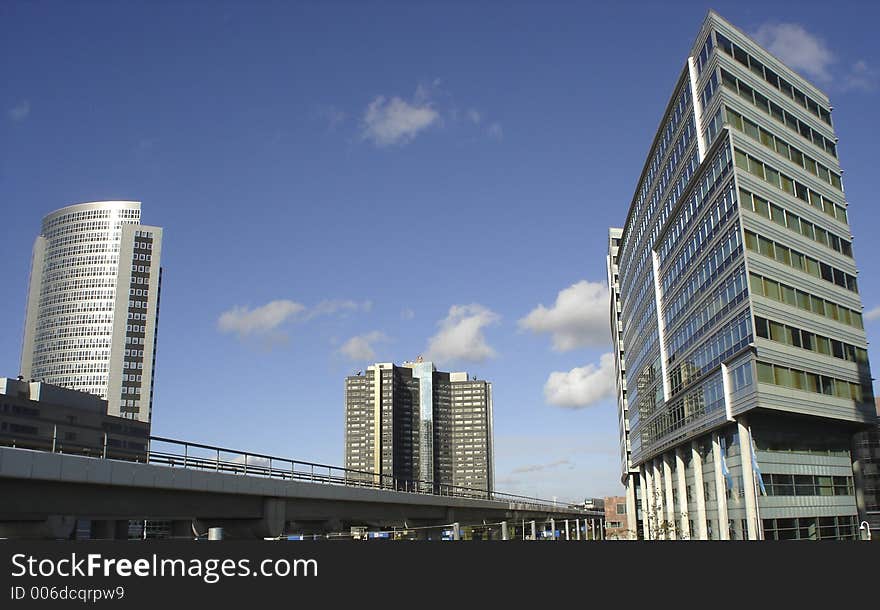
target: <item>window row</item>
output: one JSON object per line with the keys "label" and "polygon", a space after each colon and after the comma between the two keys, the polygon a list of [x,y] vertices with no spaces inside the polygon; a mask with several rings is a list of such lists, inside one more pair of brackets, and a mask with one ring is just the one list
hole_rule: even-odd
{"label": "window row", "polygon": [[844,223],[848,222],[845,208],[820,194],[807,188],[804,184],[785,175],[754,157],[736,149],[735,154],[735,162],[736,166],[763,180],[773,186],[785,192],[822,211],[827,215]]}
{"label": "window row", "polygon": [[[721,147],[710,165],[704,162],[705,169],[699,181],[693,188],[691,196],[679,209],[675,218],[669,221],[668,226],[664,227],[665,233],[661,245],[657,250],[660,261],[665,261],[669,255],[676,247],[679,239],[688,233],[692,222],[699,217],[710,198],[716,191],[720,190],[723,180],[729,175],[732,165],[731,153],[728,147]],[[715,205],[717,209],[723,208],[727,204],[720,199],[731,197],[732,184],[728,184],[724,188],[723,192],[708,205]]]}
{"label": "window row", "polygon": [[747,249],[758,253],[793,268],[847,289],[858,294],[858,287],[856,277],[831,266],[750,231],[745,230],[745,240]]}
{"label": "window row", "polygon": [[814,115],[830,126],[831,124],[830,111],[818,103],[742,49],[722,35],[716,31],[718,47],[726,53],[787,96],[809,111]]}
{"label": "window row", "polygon": [[851,258],[853,257],[851,242],[787,210],[741,188],[739,192],[742,206],[770,220],[818,243]]}
{"label": "window row", "polygon": [[816,176],[826,183],[841,191],[843,190],[840,175],[803,152],[767,131],[734,110],[727,108],[726,112],[727,122],[741,132],[773,151]]}
{"label": "window row", "polygon": [[778,474],[773,473],[762,475],[768,496],[854,496],[853,478],[849,476],[794,475],[788,474]]}
{"label": "window row", "polygon": [[807,123],[796,118],[792,113],[788,112],[765,96],[737,78],[722,68],[721,73],[723,85],[728,87],[746,101],[750,103],[782,124],[833,157],[837,158],[836,144],[830,139],[810,127]]}
{"label": "window row", "polygon": [[694,227],[691,234],[671,263],[663,261],[664,269],[661,279],[664,293],[668,292],[675,282],[690,265],[723,227],[736,214],[735,195],[732,186],[724,192],[724,196],[719,198],[713,207],[702,217],[702,221]]}
{"label": "window row", "polygon": [[820,539],[843,540],[857,539],[858,535],[854,516],[831,517],[806,517],[783,519],[763,519],[762,523],[765,540],[816,540]]}
{"label": "window row", "polygon": [[750,310],[746,309],[705,341],[697,348],[685,356],[684,361],[676,364],[676,357],[670,358],[668,363],[669,373],[670,391],[673,395],[693,382],[703,374],[724,360],[730,357],[745,347],[752,341],[751,316]]}
{"label": "window row", "polygon": [[820,354],[858,363],[868,363],[868,355],[865,349],[837,340],[794,327],[760,317],[755,318],[756,335],[769,340],[815,352]]}
{"label": "window row", "polygon": [[[650,191],[653,181],[659,170],[660,163],[677,130],[680,123],[688,109],[690,102],[690,86],[687,82],[678,95],[677,102],[666,122],[652,155],[648,171],[641,183],[634,204],[635,213],[634,217],[638,217]],[[625,244],[630,238],[630,231],[626,231],[623,238]]]}
{"label": "window row", "polygon": [[766,297],[777,301],[853,327],[862,330],[864,329],[862,313],[816,296],[771,279],[750,272],[750,285],[752,294]]}
{"label": "window row", "polygon": [[713,39],[711,31],[707,36],[699,54],[698,54],[696,62],[697,63],[698,73],[702,73],[703,68],[707,62],[713,48]]}
{"label": "window row", "polygon": [[686,294],[685,300],[689,301],[701,292],[706,286],[717,278],[742,252],[741,235],[739,228],[734,225],[720,240],[715,247],[690,269],[685,269],[683,274],[685,277],[683,286],[678,289],[676,293],[671,291],[672,297],[671,303],[678,305],[677,301],[681,300],[682,296]]}
{"label": "window row", "polygon": [[765,383],[796,390],[840,398],[857,402],[873,402],[873,396],[869,381],[865,385],[805,371],[757,361],[757,377],[759,383]]}
{"label": "window row", "polygon": [[704,109],[708,106],[715,92],[718,88],[718,81],[717,72],[713,71],[705,86],[701,95],[702,107]]}
{"label": "window row", "polygon": [[716,376],[698,388],[670,402],[669,408],[655,419],[643,425],[640,434],[642,442],[647,445],[653,444],[667,435],[701,418],[705,415],[720,410],[724,408],[724,396],[723,383],[720,376]]}
{"label": "window row", "polygon": [[739,272],[733,274],[693,311],[688,314],[686,321],[667,334],[666,341],[668,355],[672,356],[681,350],[689,348],[693,343],[697,341],[715,324],[747,297],[747,285],[744,269],[740,269]]}

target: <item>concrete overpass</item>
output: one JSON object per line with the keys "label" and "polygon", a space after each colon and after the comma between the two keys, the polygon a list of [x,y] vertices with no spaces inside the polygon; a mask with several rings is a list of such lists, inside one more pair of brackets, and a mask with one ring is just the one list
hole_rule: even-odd
{"label": "concrete overpass", "polygon": [[[70,538],[77,519],[92,519],[94,538],[126,538],[129,520],[159,520],[172,522],[172,535],[183,538],[206,533],[210,527],[222,527],[228,537],[276,537],[291,533],[343,532],[356,525],[372,529],[413,528],[451,524],[507,523],[510,527],[549,522],[572,539],[601,538],[604,516],[596,511],[501,493],[481,498],[478,491],[447,487],[434,488],[426,494],[423,486],[394,482],[352,481],[351,473],[341,468],[238,452],[168,439],[154,439],[145,463],[0,446],[0,537]],[[174,451],[152,451],[160,443],[175,447]]]}

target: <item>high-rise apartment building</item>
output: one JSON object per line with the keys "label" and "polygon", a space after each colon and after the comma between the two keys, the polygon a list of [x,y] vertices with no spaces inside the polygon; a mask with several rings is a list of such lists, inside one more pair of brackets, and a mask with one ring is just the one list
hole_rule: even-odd
{"label": "high-rise apartment building", "polygon": [[648,155],[621,233],[611,232],[609,255],[612,333],[617,345],[623,447],[629,447],[623,473],[630,497],[638,496],[644,538],[720,539],[856,538],[858,510],[853,473],[852,436],[876,420],[851,233],[828,97],[714,12],[710,12],[680,73]]}
{"label": "high-rise apartment building", "polygon": [[156,338],[161,280],[162,228],[140,224],[140,201],[103,201],[72,205],[53,212],[43,219],[41,232],[34,244],[20,371],[24,378],[95,394],[106,400],[109,414],[144,421],[151,420]]}
{"label": "high-rise apartment building", "polygon": [[347,377],[345,381],[345,468],[370,473],[365,475],[348,474],[352,478],[362,477],[377,483],[401,489],[432,487],[423,483],[432,481],[434,491],[441,491],[441,486],[450,486],[491,493],[494,489],[492,410],[492,383],[467,376],[466,372],[439,372],[432,363],[419,360],[398,366],[391,363],[377,363],[369,366],[364,374]]}

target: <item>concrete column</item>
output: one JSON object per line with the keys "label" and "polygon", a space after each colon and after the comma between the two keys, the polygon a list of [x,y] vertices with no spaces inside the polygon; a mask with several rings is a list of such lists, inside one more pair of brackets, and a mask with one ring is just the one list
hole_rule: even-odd
{"label": "concrete column", "polygon": [[697,512],[695,520],[696,538],[700,540],[707,540],[708,536],[703,473],[703,465],[702,458],[698,449],[697,441],[692,441],[691,446],[691,450],[692,456],[691,461],[694,472],[694,480],[696,508]]}
{"label": "concrete column", "polygon": [[680,538],[687,540],[691,538],[689,519],[689,510],[687,493],[686,470],[682,448],[678,446],[675,453],[677,480],[678,485],[677,494],[679,498],[680,522]]}
{"label": "concrete column", "polygon": [[632,540],[637,539],[637,519],[636,498],[634,474],[628,473],[626,480],[626,506],[627,528],[627,538]]}
{"label": "concrete column", "polygon": [[536,540],[536,524],[535,520],[531,520],[531,540]]}
{"label": "concrete column", "polygon": [[718,537],[722,540],[729,540],[729,520],[727,506],[727,484],[722,471],[722,462],[720,437],[717,432],[712,434],[713,454],[716,493],[717,499],[717,509]]}
{"label": "concrete column", "polygon": [[591,537],[592,540],[595,540],[596,538],[595,519],[590,519]]}
{"label": "concrete column", "polygon": [[550,520],[551,532],[551,539],[555,541],[556,539],[557,541],[555,525],[555,521],[552,517]]}
{"label": "concrete column", "polygon": [[575,523],[576,531],[576,540],[580,541],[581,539],[581,530],[580,519],[576,519],[576,525]]}
{"label": "concrete column", "polygon": [[452,524],[453,532],[453,541],[457,541],[461,540],[460,523],[456,522]]}
{"label": "concrete column", "polygon": [[644,475],[646,495],[643,500],[647,510],[643,512],[644,525],[646,532],[646,539],[653,540],[658,539],[657,526],[655,518],[656,513],[655,510],[656,496],[654,488],[653,465],[649,462],[642,465],[643,475]]}
{"label": "concrete column", "polygon": [[643,540],[651,540],[649,521],[649,507],[648,500],[649,494],[646,481],[647,477],[647,471],[643,464],[639,468],[639,481],[641,496],[640,502],[643,520],[642,526],[643,530]]}
{"label": "concrete column", "polygon": [[668,530],[664,525],[665,519],[665,498],[662,471],[658,459],[655,458],[652,462],[654,486],[655,488],[655,495],[654,518],[657,529],[657,539],[666,539]]}
{"label": "concrete column", "polygon": [[569,520],[567,518],[565,521],[565,540],[570,540],[569,524]]}
{"label": "concrete column", "polygon": [[675,513],[675,505],[673,487],[672,466],[669,454],[664,454],[662,459],[664,475],[665,503],[668,538],[673,540],[677,539]]}
{"label": "concrete column", "polygon": [[507,521],[503,521],[501,524],[501,528],[502,540],[509,540],[509,536],[508,525]]}
{"label": "concrete column", "polygon": [[743,486],[746,514],[748,540],[757,540],[761,539],[759,522],[754,470],[751,458],[751,440],[750,433],[745,415],[741,415],[736,418],[738,429],[738,435],[743,477]]}

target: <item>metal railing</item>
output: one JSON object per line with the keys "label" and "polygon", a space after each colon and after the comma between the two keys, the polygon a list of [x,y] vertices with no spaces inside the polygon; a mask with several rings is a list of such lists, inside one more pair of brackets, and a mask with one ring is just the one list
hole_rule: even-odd
{"label": "metal railing", "polygon": [[445,496],[505,502],[515,509],[536,509],[552,511],[561,509],[588,514],[592,512],[578,505],[502,492],[484,490],[417,479],[401,479],[388,475],[324,464],[309,462],[161,437],[151,436],[147,463],[171,467],[179,467],[233,474],[291,480],[437,496]]}
{"label": "metal railing", "polygon": [[507,503],[509,509],[521,509],[554,512],[559,510],[597,516],[605,513],[587,508],[582,505],[496,491],[492,491],[417,479],[402,479],[391,476],[330,465],[297,460],[150,435],[146,451],[113,446],[107,434],[103,435],[103,446],[83,445],[68,442],[60,444],[53,433],[51,438],[33,437],[25,439],[0,436],[0,445],[96,458],[130,461],[174,468],[183,468],[246,476],[256,476],[284,480],[288,480],[436,496],[445,496]]}

